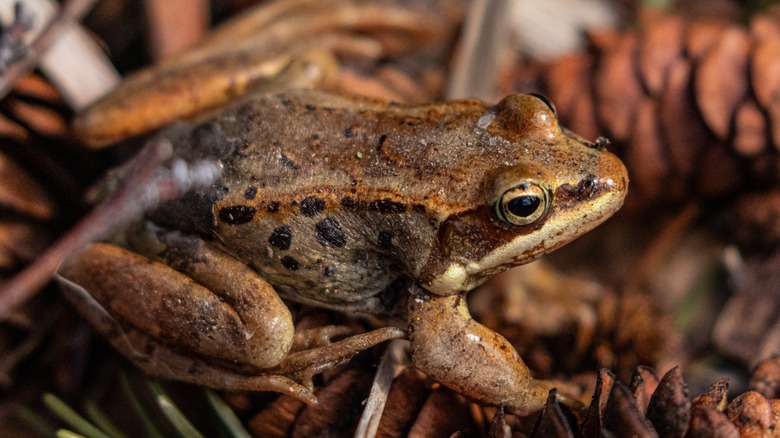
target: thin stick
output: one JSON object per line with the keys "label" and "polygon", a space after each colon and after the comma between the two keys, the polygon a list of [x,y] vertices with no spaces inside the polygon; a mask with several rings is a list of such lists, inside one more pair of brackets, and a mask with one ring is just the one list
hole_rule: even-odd
{"label": "thin stick", "polygon": [[394,340],[387,347],[382,357],[372,385],[371,390],[354,436],[357,438],[364,438],[373,437],[376,435],[381,417],[383,412],[394,376],[397,363],[396,353],[402,340]]}
{"label": "thin stick", "polygon": [[13,278],[0,289],[0,322],[8,317],[15,308],[30,299],[51,279],[61,262],[67,257],[82,249],[89,243],[111,234],[141,217],[144,212],[166,201],[174,199],[192,188],[211,184],[219,175],[221,165],[212,161],[200,161],[188,165],[180,160],[174,161],[171,170],[161,166],[172,154],[172,146],[168,140],[158,138],[140,152],[136,158],[127,177],[109,198],[97,206],[31,264]]}

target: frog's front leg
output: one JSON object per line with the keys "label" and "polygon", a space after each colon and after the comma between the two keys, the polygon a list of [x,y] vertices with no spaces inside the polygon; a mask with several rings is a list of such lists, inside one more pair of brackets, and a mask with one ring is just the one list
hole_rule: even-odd
{"label": "frog's front leg", "polygon": [[504,337],[473,320],[468,311],[464,295],[440,296],[434,295],[418,287],[413,287],[409,303],[410,348],[413,361],[416,367],[440,382],[478,401],[494,405],[504,405],[512,412],[522,415],[543,409],[549,391],[554,385],[550,382],[534,379],[514,348]]}
{"label": "frog's front leg", "polygon": [[289,354],[294,340],[294,329],[290,312],[270,285],[253,270],[241,262],[194,236],[165,230],[149,224],[128,235],[128,244],[150,258],[110,244],[95,244],[60,268],[60,273],[71,286],[64,289],[81,311],[112,344],[146,372],[159,376],[231,390],[268,390],[285,393],[311,403],[316,402],[310,387],[310,374],[327,368],[379,342],[404,335],[403,331],[382,329],[348,338],[326,346]]}

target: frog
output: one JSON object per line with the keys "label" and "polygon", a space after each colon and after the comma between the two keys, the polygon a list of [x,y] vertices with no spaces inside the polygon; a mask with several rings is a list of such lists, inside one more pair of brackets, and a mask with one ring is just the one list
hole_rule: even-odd
{"label": "frog", "polygon": [[[109,241],[93,244],[61,265],[59,272],[67,294],[83,314],[111,344],[148,374],[229,390],[276,391],[315,404],[311,377],[389,339],[408,339],[412,364],[431,378],[480,403],[505,407],[511,413],[526,414],[541,410],[555,382],[535,378],[513,346],[504,337],[474,320],[468,311],[467,294],[499,272],[538,259],[601,224],[621,207],[628,189],[628,174],[622,162],[605,148],[606,140],[586,141],[559,124],[553,105],[538,94],[512,94],[492,105],[473,98],[414,106],[327,91],[301,89],[255,94],[202,117],[173,125],[160,133],[172,143],[176,156],[187,160],[210,159],[220,162],[221,174],[214,184],[162,205]],[[387,325],[365,333],[351,333],[336,325],[296,332],[287,302],[373,316]]]}

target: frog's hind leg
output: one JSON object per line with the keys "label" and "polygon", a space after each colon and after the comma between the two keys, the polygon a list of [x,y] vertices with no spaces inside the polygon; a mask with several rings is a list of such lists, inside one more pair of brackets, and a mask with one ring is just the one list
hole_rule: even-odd
{"label": "frog's hind leg", "polygon": [[[321,329],[320,336],[311,336],[314,332],[296,338],[289,310],[270,285],[251,268],[195,236],[170,231],[151,225],[142,225],[127,236],[127,243],[150,258],[110,244],[94,244],[81,254],[64,264],[60,270],[62,276],[83,287],[82,294],[94,297],[94,306],[79,306],[93,315],[86,315],[117,348],[150,373],[227,389],[271,390],[290,393],[279,386],[288,387],[295,381],[280,376],[296,378],[307,386],[298,385],[293,392],[311,389],[311,376],[340,363],[380,342],[405,336],[405,331],[397,328],[385,328],[330,343],[330,337],[342,334],[341,329]],[[290,352],[295,338],[305,350]]]}
{"label": "frog's hind leg", "polygon": [[219,362],[242,364],[259,369],[269,368],[278,364],[288,353],[294,336],[294,328],[289,311],[270,285],[243,264],[197,238],[170,232],[172,238],[166,241],[150,242],[146,252],[150,258],[116,246],[102,243],[92,245],[79,256],[69,260],[60,267],[60,274],[83,287],[116,319],[176,349]]}
{"label": "frog's hind leg", "polygon": [[85,318],[119,351],[145,372],[159,377],[190,382],[220,389],[263,391],[273,391],[291,396],[309,404],[316,404],[316,398],[311,389],[285,376],[269,374],[245,375],[212,366],[201,358],[183,355],[158,341],[129,326],[121,324],[93,297],[83,287],[60,275],[57,278],[61,285],[64,295],[75,304]]}

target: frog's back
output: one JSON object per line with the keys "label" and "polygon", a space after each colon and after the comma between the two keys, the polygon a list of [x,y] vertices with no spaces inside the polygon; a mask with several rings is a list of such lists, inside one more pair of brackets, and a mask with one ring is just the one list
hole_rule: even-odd
{"label": "frog's back", "polygon": [[[457,204],[472,205],[474,197],[482,196],[479,178],[496,166],[489,154],[504,155],[508,146],[481,141],[475,128],[476,120],[488,109],[484,103],[473,100],[418,106],[407,106],[358,97],[347,97],[310,90],[302,90],[283,94],[258,96],[235,107],[234,111],[221,116],[218,122],[230,142],[237,142],[236,160],[228,166],[244,178],[248,175],[259,183],[258,191],[283,195],[301,191],[307,192],[313,187],[345,187],[376,198],[379,192],[386,192],[387,197],[425,203],[437,195],[452,208],[457,208]],[[461,183],[462,187],[455,196],[442,197],[442,188]]]}
{"label": "frog's back", "polygon": [[407,107],[361,98],[349,98],[313,91],[302,91],[276,95],[263,95],[237,104],[233,109],[199,125],[189,136],[192,141],[180,140],[198,149],[194,154],[219,155],[224,165],[222,180],[195,204],[212,224],[200,223],[194,230],[208,237],[212,233],[227,250],[256,269],[285,296],[301,301],[368,311],[384,311],[393,305],[391,295],[412,274],[421,269],[434,245],[441,199],[441,188],[455,184],[470,188],[477,186],[472,194],[462,189],[459,199],[447,199],[447,211],[471,204],[480,184],[457,180],[475,174],[458,168],[459,162],[477,160],[479,155],[462,148],[445,147],[455,139],[473,143],[464,127],[463,118],[477,118],[485,111],[484,103],[464,100],[456,112],[450,103],[445,109],[440,106]]}

